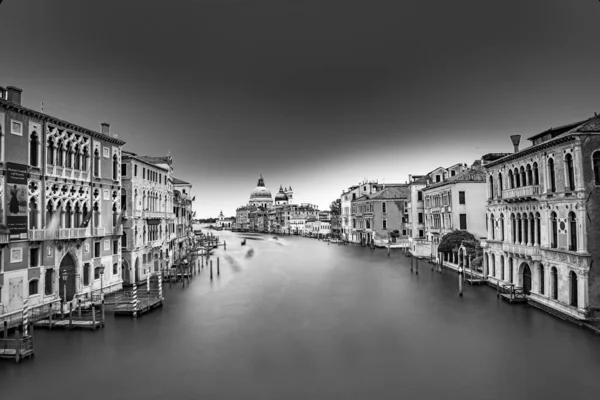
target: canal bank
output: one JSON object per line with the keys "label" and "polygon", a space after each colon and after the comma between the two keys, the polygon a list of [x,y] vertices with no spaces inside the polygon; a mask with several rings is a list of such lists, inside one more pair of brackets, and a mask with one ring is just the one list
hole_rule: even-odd
{"label": "canal bank", "polygon": [[[600,363],[595,356],[600,350],[600,342],[595,335],[542,313],[533,313],[525,307],[515,307],[496,299],[494,292],[481,287],[468,287],[461,299],[456,294],[456,274],[437,274],[424,267],[417,275],[410,273],[410,260],[398,250],[390,253],[353,246],[338,246],[294,236],[274,239],[268,234],[241,245],[241,236],[228,232],[226,252],[220,247],[211,258],[221,257],[221,275],[210,281],[206,267],[187,284],[164,284],[165,306],[139,319],[108,319],[105,329],[95,332],[36,330],[36,357],[33,361],[19,364],[0,362],[0,383],[3,395],[38,396],[67,399],[85,396],[90,399],[121,398],[163,399],[168,398],[255,399],[331,399],[335,398],[420,399],[456,398],[467,399],[515,399],[576,397],[591,399],[600,388],[596,378]],[[68,391],[63,380],[68,374]],[[570,365],[579,366],[575,374]]]}

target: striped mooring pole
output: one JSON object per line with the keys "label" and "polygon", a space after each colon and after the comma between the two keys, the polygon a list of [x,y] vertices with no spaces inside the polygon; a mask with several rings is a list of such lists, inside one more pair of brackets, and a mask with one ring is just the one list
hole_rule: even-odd
{"label": "striped mooring pole", "polygon": [[23,334],[24,336],[28,336],[28,318],[29,310],[28,303],[28,299],[24,299],[23,302],[23,315],[22,319],[23,325]]}
{"label": "striped mooring pole", "polygon": [[163,297],[162,280],[162,273],[160,272],[158,273],[159,278],[158,282],[159,298],[161,301],[165,299]]}
{"label": "striped mooring pole", "polygon": [[132,298],[133,308],[133,316],[136,317],[137,317],[137,308],[138,310],[137,303],[137,285],[134,281],[133,286]]}
{"label": "striped mooring pole", "polygon": [[151,274],[149,270],[149,274],[148,272],[146,281],[147,286],[147,290],[146,290],[149,294],[150,290],[150,276]]}

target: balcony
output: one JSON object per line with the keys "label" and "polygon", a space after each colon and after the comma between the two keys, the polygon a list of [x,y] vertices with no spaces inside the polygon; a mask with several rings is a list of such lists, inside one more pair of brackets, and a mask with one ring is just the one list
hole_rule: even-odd
{"label": "balcony", "polygon": [[537,257],[541,256],[541,251],[539,246],[531,246],[519,244],[508,243],[504,242],[502,245],[502,250],[506,252],[525,256],[532,257]]}
{"label": "balcony", "polygon": [[69,179],[83,180],[88,181],[90,176],[88,171],[82,171],[70,168],[60,166],[52,165],[46,165],[46,174],[49,175],[62,178]]}
{"label": "balcony", "polygon": [[510,202],[524,201],[535,200],[535,197],[541,195],[541,189],[540,185],[531,185],[533,186],[528,186],[511,189],[503,190],[502,193],[502,199],[506,200]]}
{"label": "balcony", "polygon": [[441,228],[437,228],[431,227],[427,229],[430,233],[440,233]]}
{"label": "balcony", "polygon": [[0,244],[4,244],[9,243],[9,234],[0,234]]}
{"label": "balcony", "polygon": [[29,229],[29,240],[36,241],[53,239],[65,239],[84,238],[89,236],[89,232],[88,228],[60,228],[55,230],[39,229]]}
{"label": "balcony", "polygon": [[95,227],[97,228],[92,228],[92,236],[95,237],[101,237],[106,235],[106,228],[104,227]]}

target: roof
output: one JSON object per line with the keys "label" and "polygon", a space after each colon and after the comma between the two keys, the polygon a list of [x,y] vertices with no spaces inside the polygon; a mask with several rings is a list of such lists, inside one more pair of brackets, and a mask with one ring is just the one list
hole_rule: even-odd
{"label": "roof", "polygon": [[387,187],[384,189],[371,195],[370,199],[377,200],[395,199],[404,198],[410,198],[410,189],[408,185],[398,186],[395,185],[391,187]]}
{"label": "roof", "polygon": [[172,178],[173,184],[175,184],[190,185],[190,183],[182,180],[175,177]]}
{"label": "roof", "polygon": [[[582,122],[567,125],[557,128],[552,128],[528,139],[532,140],[539,137],[544,134],[550,133],[551,131],[557,133],[553,139],[529,147],[515,153],[511,153],[504,157],[498,159],[485,165],[485,168],[487,168],[503,163],[520,158],[527,155],[558,144],[570,141],[575,140],[575,136],[579,133],[600,133],[600,115],[597,114],[592,117]],[[567,127],[571,127],[571,129],[564,130]]]}
{"label": "roof", "polygon": [[486,175],[485,171],[481,165],[475,164],[473,166],[457,174],[446,179],[445,181],[433,183],[422,190],[427,190],[439,187],[450,184],[461,182],[480,182],[485,183]]}
{"label": "roof", "polygon": [[[426,184],[429,178],[428,175],[423,175],[425,176],[419,176],[418,179],[414,179],[411,183],[410,181],[409,185],[420,184]],[[414,178],[414,176],[412,177]]]}
{"label": "roof", "polygon": [[140,159],[148,163],[153,164],[169,164],[169,166],[172,162],[172,158],[169,156],[162,157],[144,156],[138,156],[138,159]]}
{"label": "roof", "polygon": [[554,136],[553,137],[560,135],[584,123],[590,119],[586,119],[586,120],[581,121],[564,125],[557,127],[553,127],[546,130],[542,132],[528,138],[528,140],[532,141],[540,137],[550,133]]}
{"label": "roof", "polygon": [[61,127],[89,135],[93,137],[101,139],[120,146],[124,145],[126,142],[115,137],[103,134],[80,126],[58,118],[27,108],[15,103],[6,100],[0,99],[0,104],[9,110],[13,110],[21,113],[53,124]]}
{"label": "roof", "polygon": [[149,159],[154,159],[161,158],[161,157],[139,156],[136,154],[132,152],[123,150],[122,153],[122,158],[125,159],[131,158],[151,166],[159,168],[168,171],[168,170],[169,169],[162,166],[156,164],[158,163],[149,162],[148,158]]}

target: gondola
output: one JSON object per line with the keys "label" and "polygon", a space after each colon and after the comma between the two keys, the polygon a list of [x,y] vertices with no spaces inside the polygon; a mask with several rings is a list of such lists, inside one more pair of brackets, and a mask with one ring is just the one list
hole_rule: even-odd
{"label": "gondola", "polygon": [[241,243],[242,246],[246,245],[246,239],[244,239]]}

